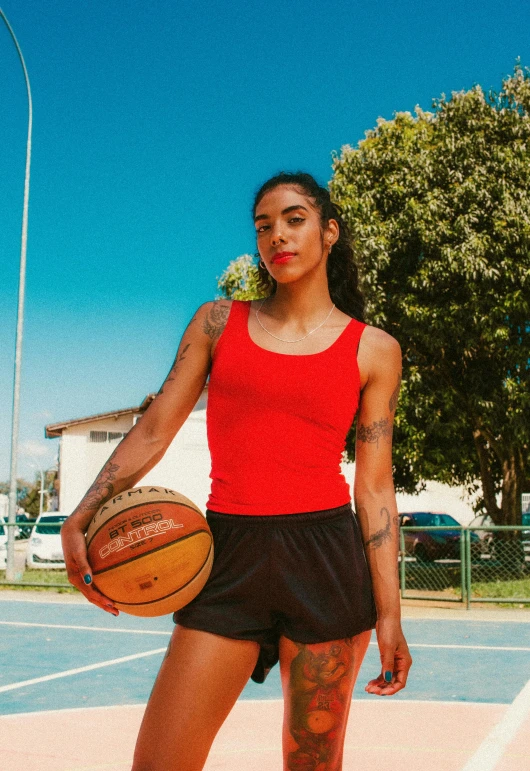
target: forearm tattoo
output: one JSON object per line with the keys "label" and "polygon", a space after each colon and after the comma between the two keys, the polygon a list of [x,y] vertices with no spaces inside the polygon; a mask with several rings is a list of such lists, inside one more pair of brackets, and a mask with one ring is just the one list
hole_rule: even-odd
{"label": "forearm tattoo", "polygon": [[401,371],[398,374],[396,386],[392,394],[389,401],[389,409],[391,413],[395,411],[397,405],[398,397],[400,389],[401,377]]}
{"label": "forearm tattoo", "polygon": [[330,771],[337,768],[337,764],[342,752],[341,736],[343,731],[350,689],[349,685],[354,657],[352,638],[344,641],[330,643],[322,652],[315,653],[304,644],[298,643],[299,652],[292,661],[290,669],[290,732],[298,747],[288,755],[287,768],[294,771],[300,769]]}
{"label": "forearm tattoo", "polygon": [[113,462],[113,457],[112,455],[94,482],[87,492],[81,504],[82,509],[86,511],[97,511],[103,503],[113,497],[114,493],[114,487],[112,483],[115,479],[120,466]]}
{"label": "forearm tattoo", "polygon": [[357,427],[357,441],[368,443],[379,445],[379,439],[383,438],[391,442],[392,436],[392,426],[388,418],[383,418],[378,421],[374,421],[371,426],[366,425],[362,423]]}
{"label": "forearm tattoo", "polygon": [[[390,513],[386,507],[380,509],[380,516],[386,520],[385,525],[370,536],[365,543],[365,548],[370,549],[378,549],[384,544],[393,540],[394,534],[394,528],[392,528],[392,521],[395,526],[399,517],[396,515],[392,520],[390,514]],[[366,509],[361,509],[365,517],[366,517]]]}
{"label": "forearm tattoo", "polygon": [[213,306],[205,318],[203,325],[203,330],[213,341],[219,338],[226,324],[229,313],[230,307],[229,305],[219,303],[218,301],[214,301]]}

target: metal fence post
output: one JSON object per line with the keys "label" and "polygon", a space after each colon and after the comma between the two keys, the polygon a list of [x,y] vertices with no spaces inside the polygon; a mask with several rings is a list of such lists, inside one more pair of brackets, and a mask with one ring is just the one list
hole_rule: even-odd
{"label": "metal fence post", "polygon": [[466,536],[467,528],[461,528],[460,549],[460,566],[461,588],[461,602],[467,602],[467,595],[466,572]]}
{"label": "metal fence post", "polygon": [[466,607],[469,611],[470,607],[471,595],[471,545],[470,532],[466,527],[465,534],[465,550],[466,556],[465,563],[466,585]]}
{"label": "metal fence post", "polygon": [[399,530],[400,552],[401,557],[400,562],[400,587],[401,597],[403,598],[405,593],[406,587],[405,559],[405,544],[404,535],[401,527]]}

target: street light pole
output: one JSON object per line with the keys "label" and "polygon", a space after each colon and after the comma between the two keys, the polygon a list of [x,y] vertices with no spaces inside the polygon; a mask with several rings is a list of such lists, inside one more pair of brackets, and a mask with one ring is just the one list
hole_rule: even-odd
{"label": "street light pole", "polygon": [[39,511],[39,516],[41,516],[43,512],[43,508],[44,488],[44,474],[42,470],[43,469],[39,469],[40,479],[41,480],[40,487]]}
{"label": "street light pole", "polygon": [[26,85],[28,100],[28,126],[22,226],[21,241],[20,268],[15,355],[15,364],[13,398],[10,481],[8,520],[8,534],[6,576],[6,580],[11,581],[15,579],[14,543],[17,500],[17,465],[20,397],[20,381],[22,350],[24,307],[27,240],[28,207],[29,197],[31,152],[32,126],[32,99],[28,74],[22,52],[12,28],[4,13],[0,7],[0,16],[6,25],[16,48],[23,70]]}

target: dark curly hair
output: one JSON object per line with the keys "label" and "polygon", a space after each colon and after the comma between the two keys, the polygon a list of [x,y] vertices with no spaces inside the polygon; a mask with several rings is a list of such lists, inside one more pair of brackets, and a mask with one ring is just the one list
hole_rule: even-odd
{"label": "dark curly hair", "polygon": [[[265,182],[256,193],[252,209],[252,219],[254,220],[258,204],[265,194],[280,185],[286,185],[298,188],[303,194],[311,199],[320,213],[321,230],[327,226],[329,219],[335,219],[339,226],[339,237],[328,257],[327,266],[327,276],[330,295],[337,308],[348,315],[360,321],[364,321],[365,301],[359,287],[358,269],[351,244],[351,238],[347,224],[343,219],[339,205],[331,201],[329,190],[319,185],[311,174],[301,172],[281,172]],[[263,296],[272,295],[276,292],[277,282],[261,264],[257,253],[258,287]]]}

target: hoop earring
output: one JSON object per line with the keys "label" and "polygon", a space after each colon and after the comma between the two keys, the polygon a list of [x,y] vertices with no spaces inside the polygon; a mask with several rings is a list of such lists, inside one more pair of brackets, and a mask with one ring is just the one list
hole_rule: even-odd
{"label": "hoop earring", "polygon": [[259,264],[262,268],[266,268],[266,266],[260,258]]}

